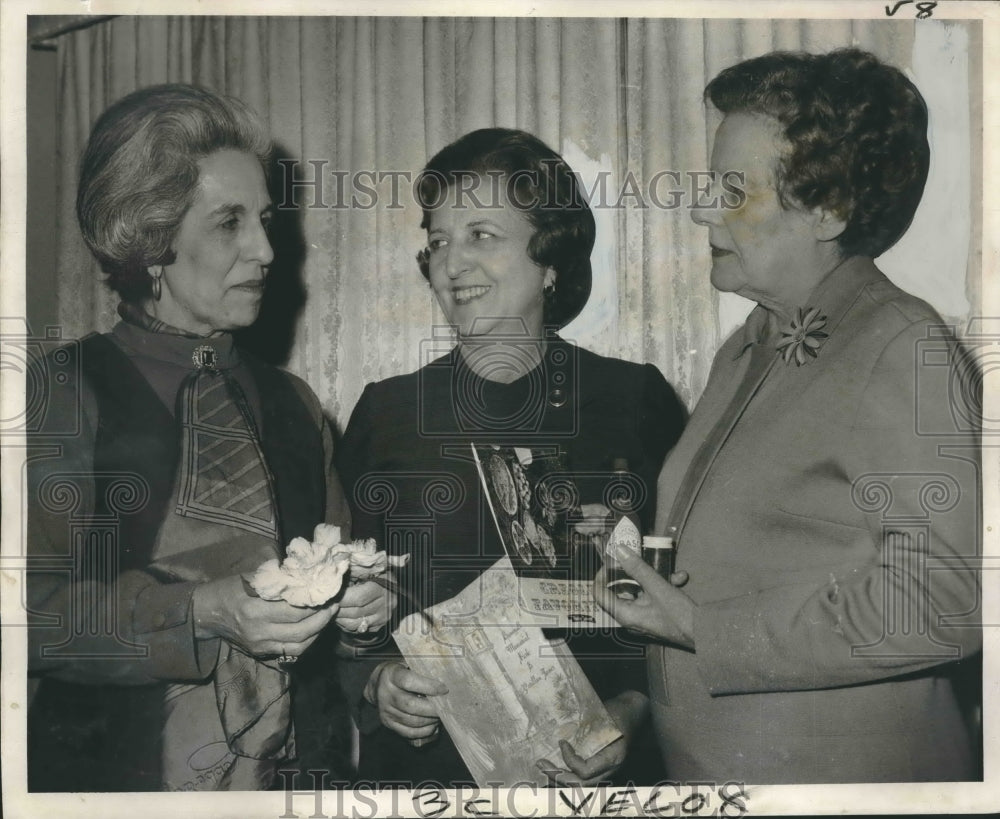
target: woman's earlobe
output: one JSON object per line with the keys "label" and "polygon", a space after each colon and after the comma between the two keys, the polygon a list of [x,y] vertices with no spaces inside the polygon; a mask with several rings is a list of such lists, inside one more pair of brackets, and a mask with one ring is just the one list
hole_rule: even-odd
{"label": "woman's earlobe", "polygon": [[815,208],[813,214],[815,219],[814,224],[814,234],[818,241],[828,242],[837,239],[844,231],[847,225],[846,220],[837,215],[832,211],[822,208]]}

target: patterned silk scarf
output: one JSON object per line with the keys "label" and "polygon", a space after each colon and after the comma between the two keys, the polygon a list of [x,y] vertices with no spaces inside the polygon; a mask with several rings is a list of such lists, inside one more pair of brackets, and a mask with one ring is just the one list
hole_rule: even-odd
{"label": "patterned silk scarf", "polygon": [[[158,534],[153,569],[176,580],[204,582],[254,570],[264,561],[281,553],[273,483],[262,450],[254,417],[243,390],[229,368],[220,365],[221,354],[232,351],[230,339],[191,337],[133,307],[124,305],[119,311],[126,322],[156,333],[176,337],[170,340],[174,352],[190,350],[191,371],[184,377],[175,399],[181,451],[175,486],[175,513],[167,516]],[[210,683],[172,684],[168,687],[163,734],[163,783],[166,790],[249,790],[269,787],[279,763],[295,754],[291,717],[290,676],[273,661],[259,661],[222,640]]]}
{"label": "patterned silk scarf", "polygon": [[245,396],[237,381],[216,367],[216,353],[212,345],[199,345],[192,354],[197,369],[186,378],[178,394],[178,409],[182,430],[182,451],[176,511],[179,515],[223,524],[277,539],[277,525],[271,478],[261,448],[255,424]]}

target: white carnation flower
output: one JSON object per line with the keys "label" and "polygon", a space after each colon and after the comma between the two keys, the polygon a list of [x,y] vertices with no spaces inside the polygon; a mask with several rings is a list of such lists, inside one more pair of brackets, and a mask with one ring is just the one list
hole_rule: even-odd
{"label": "white carnation flower", "polygon": [[288,585],[288,577],[282,570],[277,559],[272,559],[267,561],[258,568],[252,580],[251,584],[255,591],[262,599],[274,601],[283,599],[283,594]]}
{"label": "white carnation flower", "polygon": [[358,583],[385,573],[389,566],[398,568],[407,565],[409,555],[390,556],[384,551],[378,551],[375,539],[356,540],[348,544],[340,543],[341,532],[339,527],[320,523],[315,529],[313,543],[301,537],[294,538],[288,546],[285,561],[269,560],[260,566],[249,583],[261,598],[268,600],[284,600],[292,605],[303,607],[315,607],[324,605],[341,591],[345,575],[349,574],[351,583]]}
{"label": "white carnation flower", "polygon": [[339,526],[324,523],[320,523],[315,528],[313,538],[313,543],[319,546],[330,548],[335,547],[341,543],[341,530]]}

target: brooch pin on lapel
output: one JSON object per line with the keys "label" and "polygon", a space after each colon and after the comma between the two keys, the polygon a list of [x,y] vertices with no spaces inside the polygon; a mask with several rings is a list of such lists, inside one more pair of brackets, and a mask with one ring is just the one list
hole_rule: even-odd
{"label": "brooch pin on lapel", "polygon": [[820,308],[799,308],[791,323],[789,331],[782,331],[783,338],[776,345],[778,351],[782,356],[786,364],[794,359],[798,367],[808,361],[808,357],[815,358],[819,349],[828,337],[828,334],[822,331],[827,322],[827,317],[820,314]]}

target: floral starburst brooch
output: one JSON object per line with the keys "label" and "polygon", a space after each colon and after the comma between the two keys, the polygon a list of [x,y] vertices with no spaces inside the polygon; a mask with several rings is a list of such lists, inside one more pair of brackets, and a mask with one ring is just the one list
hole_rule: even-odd
{"label": "floral starburst brooch", "polygon": [[782,356],[786,364],[794,359],[798,367],[808,361],[808,357],[815,358],[819,349],[828,337],[828,334],[822,331],[827,323],[827,317],[820,314],[820,308],[799,308],[791,323],[789,331],[782,331],[783,338],[776,345],[777,350]]}

